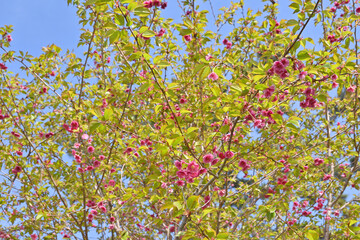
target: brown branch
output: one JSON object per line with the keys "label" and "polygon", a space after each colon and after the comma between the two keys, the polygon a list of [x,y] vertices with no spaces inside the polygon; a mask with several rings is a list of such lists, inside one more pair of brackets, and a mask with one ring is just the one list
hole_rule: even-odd
{"label": "brown branch", "polygon": [[92,36],[89,43],[87,53],[83,67],[83,70],[81,76],[81,80],[80,89],[79,98],[78,107],[80,107],[81,103],[82,91],[83,93],[84,77],[85,71],[89,56],[90,56],[91,45],[93,41],[95,34],[96,29],[96,25],[98,18],[99,15],[97,15],[95,20],[94,23],[93,29]]}
{"label": "brown branch", "polygon": [[313,16],[318,6],[321,1],[322,0],[318,0],[311,14],[306,22],[303,26],[299,34],[298,34],[296,38],[291,45],[285,52],[283,55],[284,58],[287,54],[288,54],[295,44],[299,39],[302,33],[306,27],[310,20]]}

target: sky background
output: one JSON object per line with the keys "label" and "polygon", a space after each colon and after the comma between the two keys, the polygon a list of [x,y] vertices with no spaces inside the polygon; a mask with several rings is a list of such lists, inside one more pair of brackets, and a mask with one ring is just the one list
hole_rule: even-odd
{"label": "sky background", "polygon": [[[76,50],[80,34],[81,25],[78,25],[78,18],[76,15],[76,8],[73,6],[68,6],[65,0],[10,0],[0,0],[0,26],[9,25],[14,25],[14,32],[12,33],[13,41],[11,44],[13,50],[18,50],[27,51],[31,54],[36,56],[41,53],[41,48],[53,43],[63,49]],[[168,8],[162,12],[164,17],[179,18],[182,13],[178,8],[178,3],[174,0],[168,0]],[[261,10],[264,3],[260,0],[245,0],[245,10],[249,7],[255,10]],[[280,11],[282,16],[291,18],[291,12],[287,7],[290,1],[280,0]],[[224,6],[228,6],[231,0],[212,0],[213,7],[215,11]],[[203,3],[199,0],[197,2],[201,4],[202,8],[210,10],[210,3]],[[210,21],[212,19],[211,14],[209,14]]]}

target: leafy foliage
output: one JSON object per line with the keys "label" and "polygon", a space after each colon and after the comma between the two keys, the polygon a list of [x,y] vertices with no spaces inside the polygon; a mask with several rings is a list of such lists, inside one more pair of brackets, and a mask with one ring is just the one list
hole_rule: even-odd
{"label": "leafy foliage", "polygon": [[[262,12],[246,11],[243,0],[222,8],[218,16],[193,0],[180,1],[181,21],[163,17],[162,13],[176,2],[123,0],[119,1],[101,0],[73,1],[66,2],[78,6],[79,24],[83,27],[78,46],[87,49],[82,57],[53,45],[43,47],[43,53],[37,57],[10,49],[12,26],[0,27],[1,40],[0,125],[1,143],[0,150],[2,174],[1,185],[1,218],[10,223],[2,225],[0,238],[9,239],[27,238],[54,239],[61,233],[63,238],[88,239],[94,236],[101,239],[349,239],[359,238],[359,154],[358,42],[356,29],[359,21],[360,6],[350,1],[332,2],[328,7],[322,1],[292,0],[289,6],[294,12],[291,19],[277,20],[279,4],[274,1],[265,2]],[[318,38],[305,36],[303,30],[314,26],[322,33]],[[14,62],[20,63],[20,74],[9,71],[7,67]],[[350,190],[358,195],[347,198]],[[228,34],[224,27],[233,27]]]}

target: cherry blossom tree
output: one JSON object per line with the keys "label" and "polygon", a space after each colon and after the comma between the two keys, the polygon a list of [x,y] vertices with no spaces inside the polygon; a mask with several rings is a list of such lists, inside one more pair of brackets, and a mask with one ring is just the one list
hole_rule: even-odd
{"label": "cherry blossom tree", "polygon": [[[353,0],[324,1],[316,0],[264,1],[262,10],[256,12],[246,8],[247,1],[239,1],[217,10],[211,1],[116,0],[67,0],[68,4],[75,5],[82,31],[77,47],[85,50],[83,56],[54,45],[44,46],[41,56],[32,56],[11,46],[13,26],[1,26],[0,96],[1,218],[0,239],[176,239],[358,239],[360,232],[359,156],[360,152],[358,54],[357,26],[359,22],[360,4]],[[291,11],[290,18],[280,18],[279,7],[286,3]],[[178,16],[171,18],[163,17],[169,8],[177,9]],[[317,36],[307,36],[308,29],[315,29]],[[7,68],[16,63],[18,72],[12,72]]]}

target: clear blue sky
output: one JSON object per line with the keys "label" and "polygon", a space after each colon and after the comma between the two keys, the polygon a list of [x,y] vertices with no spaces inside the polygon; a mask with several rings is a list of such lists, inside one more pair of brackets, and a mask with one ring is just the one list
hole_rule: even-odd
{"label": "clear blue sky", "polygon": [[13,0],[9,1],[1,0],[0,17],[0,26],[9,25],[14,25],[14,32],[11,34],[13,38],[12,47],[13,50],[18,50],[27,51],[31,54],[36,56],[41,53],[41,48],[53,43],[64,49],[75,49],[80,35],[80,26],[78,26],[78,19],[76,15],[76,8],[72,6],[67,6],[66,0],[34,0],[30,1],[18,0]]}
{"label": "clear blue sky", "polygon": [[[9,25],[14,25],[14,32],[12,33],[13,41],[11,44],[13,50],[18,50],[27,51],[31,54],[36,56],[41,53],[41,48],[53,43],[63,49],[75,50],[80,34],[80,25],[78,25],[78,19],[76,15],[76,8],[73,6],[68,6],[65,0],[0,0],[2,2],[0,10],[0,26]],[[180,17],[181,13],[178,8],[177,0],[168,0],[168,8],[163,11],[163,16],[174,18]],[[260,0],[245,0],[245,8],[250,7],[255,10],[261,9],[264,3]],[[230,0],[212,0],[213,7],[215,11],[224,6],[229,6]],[[288,7],[287,9],[288,1],[280,7],[281,12],[290,17]],[[210,7],[209,3],[202,3],[202,0],[196,1],[203,6],[201,7],[210,11]],[[211,14],[209,14],[210,20],[212,20]]]}

